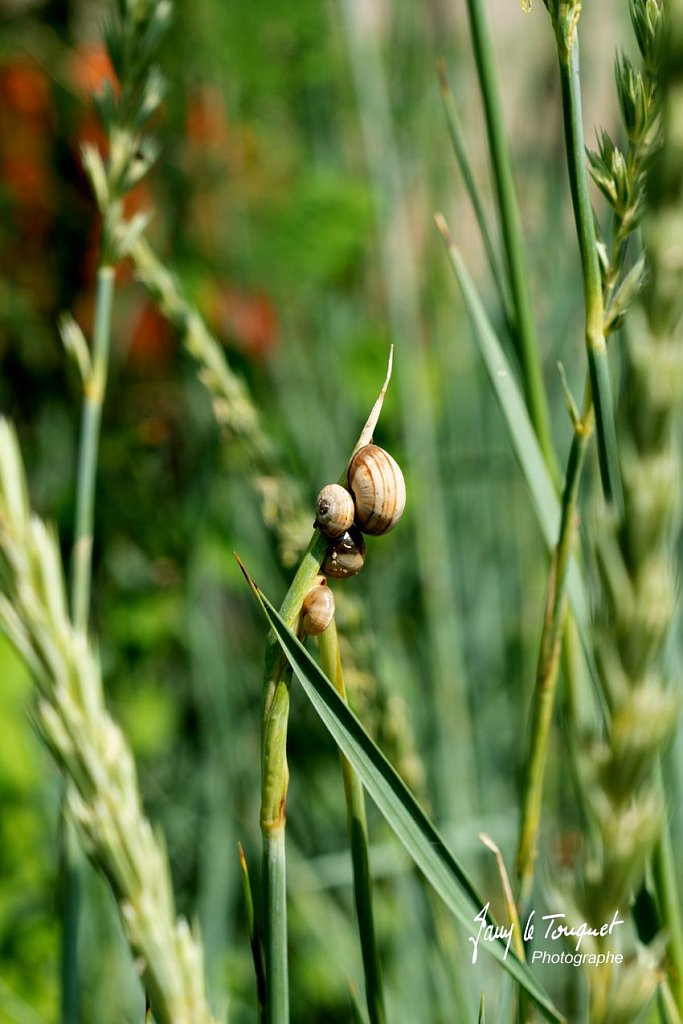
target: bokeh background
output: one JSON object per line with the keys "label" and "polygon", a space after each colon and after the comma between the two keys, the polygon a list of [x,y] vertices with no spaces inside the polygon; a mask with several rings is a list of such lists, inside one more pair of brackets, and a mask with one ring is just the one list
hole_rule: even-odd
{"label": "bokeh background", "polygon": [[[485,829],[511,857],[528,706],[540,629],[546,561],[527,495],[467,326],[431,215],[442,209],[499,326],[502,321],[450,147],[434,67],[436,56],[445,58],[481,188],[490,197],[484,126],[462,0],[303,0],[286,6],[235,0],[179,0],[161,61],[170,86],[156,131],[163,153],[150,177],[129,198],[129,211],[154,209],[149,235],[247,382],[286,471],[297,480],[310,507],[320,486],[337,477],[382,380],[389,342],[396,343],[396,372],[377,437],[404,465],[409,493],[407,513],[396,532],[372,543],[364,573],[337,587],[349,686],[358,712],[434,815],[484,891],[498,889],[493,864],[476,837]],[[255,1020],[254,991],[235,845],[241,839],[257,881],[260,675],[265,631],[231,556],[236,549],[271,599],[280,601],[292,572],[262,516],[260,482],[240,446],[220,436],[194,365],[129,268],[118,276],[110,383],[105,408],[98,483],[93,624],[100,642],[109,702],[135,749],[147,810],[167,835],[179,908],[203,924],[211,991],[236,1024]],[[0,44],[0,409],[18,425],[36,510],[56,523],[68,559],[73,516],[80,386],[55,329],[59,312],[69,309],[87,332],[91,327],[98,221],[78,154],[82,141],[103,142],[90,97],[110,72],[99,34],[108,5],[90,0],[2,1]],[[542,2],[525,15],[516,0],[489,2],[531,270],[537,322],[558,447],[564,452],[571,437],[555,362],[560,358],[577,393],[583,378],[581,291],[565,169],[553,37]],[[4,640],[0,645],[0,1022],[34,1024],[58,1020],[60,928],[60,779],[28,723],[32,684]],[[352,907],[341,781],[333,745],[296,688],[291,717],[289,827],[292,1017],[295,1022],[349,1021],[349,986],[362,978]],[[453,1021],[458,999],[475,1003],[484,977],[495,1003],[498,974],[472,971],[465,937],[440,913],[377,815],[371,813],[372,858],[392,1022]],[[81,942],[82,1020],[102,1024],[142,1020],[141,997],[107,888],[85,867]],[[601,123],[618,134],[612,68],[614,50],[629,40],[625,4],[586,4],[582,18],[586,129]],[[576,852],[571,789],[560,758],[551,761],[547,796],[555,814],[541,855],[547,875]]]}

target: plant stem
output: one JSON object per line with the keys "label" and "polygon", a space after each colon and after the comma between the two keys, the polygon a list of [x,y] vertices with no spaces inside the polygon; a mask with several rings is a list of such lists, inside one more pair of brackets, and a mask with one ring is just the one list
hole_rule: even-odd
{"label": "plant stem", "polygon": [[285,830],[283,821],[282,827],[264,834],[263,853],[264,896],[268,926],[266,930],[266,1018],[269,1024],[289,1024],[287,936],[286,875],[285,850]]}
{"label": "plant stem", "polygon": [[[61,997],[60,1018],[63,1024],[76,1024],[79,1018],[78,926],[80,912],[80,878],[81,864],[74,826],[67,816],[62,812],[59,841],[60,862],[59,866],[63,889],[61,966],[60,964]],[[62,793],[62,808],[65,809],[67,786],[64,782]]]}
{"label": "plant stem", "polygon": [[[270,633],[266,647],[262,716],[261,757],[261,801],[260,822],[263,850],[263,883],[265,894],[265,921],[264,928],[266,995],[266,1019],[269,1024],[287,1024],[289,1019],[288,994],[285,841],[287,793],[289,777],[286,746],[292,670],[283,655],[275,635]],[[320,532],[315,532],[281,608],[281,615],[291,630],[296,631],[304,597],[314,584],[326,551],[327,542]]]}
{"label": "plant stem", "polygon": [[555,482],[558,476],[553,444],[546,396],[533,317],[529,283],[530,279],[521,227],[521,221],[515,190],[510,155],[505,136],[493,47],[485,15],[483,0],[467,0],[471,33],[480,87],[486,115],[486,126],[503,236],[503,240],[517,327],[517,351],[521,369],[524,393],[531,420],[551,476]]}
{"label": "plant stem", "polygon": [[[386,1018],[384,1005],[381,966],[377,944],[373,912],[372,889],[368,850],[368,838],[364,791],[360,779],[344,755],[340,753],[340,759],[346,802],[349,837],[353,869],[355,905],[358,923],[365,978],[366,998],[370,1024],[384,1024]],[[329,626],[318,638],[322,669],[335,686],[343,700],[347,701],[336,624],[333,618]]]}
{"label": "plant stem", "polygon": [[488,224],[482,200],[470,162],[454,95],[449,85],[444,62],[437,60],[437,72],[449,133],[458,165],[475,215],[492,275],[498,291],[508,330],[511,338],[516,337],[516,328],[510,300],[508,283],[501,268]]}
{"label": "plant stem", "polygon": [[558,47],[566,150],[571,193],[582,268],[585,311],[585,338],[595,414],[597,440],[601,479],[606,501],[614,506],[620,517],[623,513],[623,499],[619,468],[613,404],[604,330],[603,295],[592,208],[589,196],[581,106],[579,46],[576,22],[561,18],[555,26]]}
{"label": "plant stem", "polygon": [[[93,535],[94,497],[102,404],[105,392],[109,357],[111,316],[115,269],[110,266],[101,266],[98,270],[95,307],[92,365],[90,374],[84,382],[84,398],[81,415],[81,426],[77,478],[76,515],[72,558],[71,607],[74,625],[81,630],[87,630],[90,602]],[[61,1019],[64,1024],[76,1024],[79,1014],[78,942],[81,877],[80,857],[72,823],[65,817],[61,837],[62,847],[61,856],[64,885],[62,925],[61,982]],[[65,807],[67,790],[65,785],[61,804]]]}
{"label": "plant stem", "polygon": [[82,630],[87,628],[90,601],[95,483],[102,407],[106,387],[110,342],[111,314],[114,283],[114,267],[102,265],[98,270],[95,309],[92,366],[91,372],[84,384],[84,401],[82,411],[77,483],[76,517],[72,563],[71,607],[74,625]]}
{"label": "plant stem", "polygon": [[540,824],[545,764],[553,711],[562,643],[568,607],[565,584],[576,530],[576,518],[579,487],[587,447],[593,428],[593,411],[588,388],[583,417],[575,421],[565,480],[559,539],[552,558],[537,669],[531,724],[531,740],[524,776],[520,830],[517,855],[518,903],[522,908],[526,906],[532,888]]}

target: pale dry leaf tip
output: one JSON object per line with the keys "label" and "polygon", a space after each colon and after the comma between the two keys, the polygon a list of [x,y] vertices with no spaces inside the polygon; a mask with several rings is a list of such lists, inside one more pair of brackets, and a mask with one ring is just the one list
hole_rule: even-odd
{"label": "pale dry leaf tip", "polygon": [[490,850],[495,854],[499,854],[499,849],[495,843],[489,835],[481,831],[478,835],[479,840]]}
{"label": "pale dry leaf tip", "polygon": [[441,212],[438,211],[434,213],[434,220],[437,227],[447,248],[454,247],[454,242],[445,218]]}
{"label": "pale dry leaf tip", "polygon": [[518,914],[509,878],[501,852],[494,840],[487,833],[481,832],[478,836],[481,842],[494,854],[501,884],[509,922],[513,927],[513,941],[516,953],[520,960],[524,961],[525,957],[524,948],[521,938]]}
{"label": "pale dry leaf tip", "polygon": [[372,442],[373,435],[381,412],[388,386],[392,375],[394,346],[392,342],[389,352],[387,371],[385,379],[379,394],[373,406],[369,416],[356,444],[353,449],[352,456],[359,450]]}

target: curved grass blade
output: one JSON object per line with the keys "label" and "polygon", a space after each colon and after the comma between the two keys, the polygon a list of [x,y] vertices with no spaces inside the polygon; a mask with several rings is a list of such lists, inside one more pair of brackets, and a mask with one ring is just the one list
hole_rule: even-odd
{"label": "curved grass blade", "polygon": [[508,331],[511,337],[515,337],[516,331],[507,281],[504,276],[488,224],[483,203],[469,158],[455,99],[448,81],[445,63],[440,57],[436,63],[437,72],[449,133],[456,158],[477,222],[491,272],[498,291]]}
{"label": "curved grass blade", "polygon": [[[242,568],[249,584],[306,694],[334,740],[360,777],[369,794],[416,864],[459,921],[470,931],[485,905],[467,874],[447,847],[436,828],[403,781],[296,637],[291,633],[276,610]],[[506,957],[506,943],[501,940],[486,944],[487,949],[524,989],[549,1021],[560,1022],[564,1020],[530,971],[510,950]]]}
{"label": "curved grass blade", "polygon": [[[493,388],[506,421],[511,442],[528,486],[531,499],[544,540],[549,551],[553,551],[559,534],[561,515],[560,502],[547,469],[521,393],[514,374],[492,327],[475,286],[452,239],[444,218],[438,213],[435,219],[443,239],[460,288],[467,311],[473,325],[475,338]],[[567,590],[584,648],[591,666],[592,658],[588,626],[589,620],[588,605],[582,580],[576,564],[572,559],[567,578]]]}
{"label": "curved grass blade", "polygon": [[252,891],[247,862],[242,845],[238,841],[238,851],[247,924],[256,982],[258,1023],[263,1024],[265,1017],[266,986],[265,979],[265,959],[262,940],[255,915]]}

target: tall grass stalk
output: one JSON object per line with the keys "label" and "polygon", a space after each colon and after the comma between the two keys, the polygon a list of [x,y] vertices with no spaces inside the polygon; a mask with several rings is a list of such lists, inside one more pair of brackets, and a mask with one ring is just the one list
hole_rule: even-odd
{"label": "tall grass stalk", "polygon": [[[681,241],[683,147],[680,134],[683,39],[683,2],[674,0],[665,8],[640,0],[631,5],[637,41],[649,68],[648,99],[658,94],[663,120],[663,143],[659,154],[650,153],[647,182],[647,209],[643,232],[649,274],[639,303],[628,320],[619,418],[624,506],[623,520],[608,515],[596,553],[603,595],[596,647],[601,681],[609,705],[610,721],[605,735],[594,736],[587,756],[591,770],[592,808],[600,835],[599,849],[585,862],[583,883],[577,895],[581,909],[593,921],[629,904],[631,894],[642,886],[650,859],[655,855],[653,877],[659,923],[667,936],[667,974],[679,1014],[683,1006],[683,948],[676,877],[668,844],[665,795],[660,782],[659,761],[675,727],[681,700],[679,687],[672,687],[666,673],[664,649],[677,606],[676,553],[680,519],[679,489],[681,476],[680,427],[683,404],[683,340],[680,324],[680,296],[683,285],[683,248]],[[590,1018],[597,1023],[633,1020],[651,998],[660,981],[657,944],[650,942],[647,947],[625,946],[625,967],[609,966],[592,973]]]}
{"label": "tall grass stalk", "polygon": [[108,372],[113,292],[114,288],[114,268],[108,265],[98,268],[91,372],[84,382],[84,388],[76,494],[76,515],[73,552],[71,603],[74,626],[86,630],[89,616],[92,569],[94,501],[100,426]]}
{"label": "tall grass stalk", "polygon": [[563,489],[560,531],[550,568],[532,708],[530,747],[527,756],[522,792],[521,817],[517,854],[518,902],[522,908],[526,907],[532,888],[541,816],[544,772],[552,719],[562,646],[568,610],[566,591],[567,575],[577,530],[577,507],[580,483],[587,447],[593,431],[593,406],[588,391],[581,416],[571,403],[573,434]]}
{"label": "tall grass stalk", "polygon": [[505,135],[493,46],[485,15],[484,0],[467,0],[470,28],[480,87],[486,118],[486,126],[510,287],[515,314],[516,333],[515,338],[525,396],[531,419],[549,471],[554,481],[559,477],[550,427],[549,413],[533,314],[529,274],[509,150]]}
{"label": "tall grass stalk", "polygon": [[563,120],[569,178],[582,270],[585,313],[585,340],[595,414],[601,479],[606,500],[614,505],[619,515],[623,510],[623,499],[618,461],[614,410],[604,330],[603,294],[593,214],[588,188],[588,176],[582,117],[578,29],[581,5],[577,0],[567,3],[560,0],[547,0],[556,36],[562,98]]}
{"label": "tall grass stalk", "polygon": [[[76,491],[76,514],[72,557],[71,606],[74,625],[85,631],[88,625],[92,576],[92,559],[95,492],[100,426],[108,371],[114,279],[114,267],[106,265],[98,268],[92,358],[89,363],[87,376],[82,379],[84,387]],[[64,881],[62,928],[62,954],[61,975],[63,1024],[72,1024],[79,1016],[80,989],[78,951],[81,875],[80,856],[70,820],[65,820],[60,833],[60,858]],[[66,810],[68,799],[65,792],[62,810]]]}
{"label": "tall grass stalk", "polygon": [[[650,49],[650,62],[644,79],[624,56],[618,57],[615,66],[618,93],[628,139],[628,151],[624,158],[606,133],[602,132],[599,153],[588,153],[591,173],[613,208],[610,244],[602,246],[602,273],[597,265],[597,239],[585,235],[586,225],[592,229],[594,220],[587,191],[585,160],[570,169],[583,264],[590,251],[596,254],[584,274],[584,292],[589,313],[586,319],[595,322],[602,315],[602,337],[612,332],[623,322],[628,306],[642,283],[643,259],[637,259],[631,269],[625,263],[626,247],[639,222],[644,206],[644,163],[657,138],[657,116],[654,98],[654,55]],[[522,861],[528,864],[535,841],[532,834],[539,828],[543,778],[543,755],[550,729],[554,687],[539,686],[538,681],[532,721],[532,744],[527,763],[519,853]],[[578,796],[585,807],[586,803],[579,762],[576,729],[577,720],[589,721],[585,707],[581,707],[575,684],[577,669],[573,666],[571,622],[565,633],[565,663],[570,699],[569,742]],[[575,163],[583,151],[577,52],[571,65],[572,83],[566,83],[565,108],[569,110],[570,132],[574,136],[567,146],[570,162]],[[595,381],[595,364],[589,362],[589,382]],[[544,626],[541,651],[546,643],[547,631]],[[602,301],[595,299],[599,281]],[[526,889],[519,875],[523,896]],[[529,790],[530,779],[536,780]],[[606,361],[601,369],[607,372]],[[590,391],[595,397],[594,384]]]}
{"label": "tall grass stalk", "polygon": [[510,337],[515,338],[516,331],[507,279],[501,267],[499,258],[488,224],[483,202],[469,158],[455,98],[449,85],[445,65],[440,58],[437,62],[437,72],[448,128],[457,162],[475,215],[491,272],[498,291]]}
{"label": "tall grass stalk", "polygon": [[[346,803],[349,838],[353,868],[355,905],[358,924],[365,979],[366,1000],[370,1024],[384,1024],[386,1017],[384,1003],[381,966],[376,936],[368,846],[368,837],[364,791],[360,779],[344,755],[340,753],[341,767]],[[347,701],[336,623],[334,618],[329,626],[318,638],[322,669],[335,686],[343,700]]]}
{"label": "tall grass stalk", "polygon": [[[501,107],[492,45],[482,3],[474,2],[469,5],[470,21],[487,121],[490,155],[497,187],[499,210],[516,308],[522,311],[518,326],[509,310],[507,281],[498,284],[506,320],[512,338],[517,339],[527,407],[554,487],[559,488],[556,455],[549,431],[544,433],[547,416],[545,390],[539,407],[534,398],[542,384],[526,265],[526,260],[509,154],[502,123]],[[540,821],[545,758],[551,726],[561,648],[569,687],[574,693],[585,692],[584,664],[578,644],[578,635],[572,611],[565,607],[557,620],[547,607],[531,717],[531,744],[527,755],[522,795],[522,820],[518,853],[518,870],[524,877],[522,899],[525,903],[533,880],[533,865]],[[456,107],[441,67],[440,78],[451,138],[475,212],[494,278],[498,282],[497,264],[476,186],[473,182]],[[561,535],[553,553],[547,599],[551,607],[557,597],[563,605],[563,580],[558,591],[556,557],[563,540]],[[579,467],[575,463],[576,445],[572,446],[569,471],[577,474],[573,486],[577,493],[585,451],[582,441]],[[577,431],[583,436],[592,432],[592,411],[588,399],[582,424]],[[450,251],[452,247],[442,218],[437,214],[437,223]],[[574,417],[575,435],[579,421],[578,414]]]}
{"label": "tall grass stalk", "polygon": [[[155,148],[143,130],[148,119],[158,107],[163,94],[163,79],[152,63],[159,42],[170,20],[171,0],[124,0],[110,19],[106,34],[108,51],[118,79],[118,97],[109,84],[98,99],[99,116],[107,136],[109,151],[104,159],[93,146],[84,147],[83,159],[103,221],[98,260],[92,352],[89,356],[72,320],[64,321],[66,347],[74,340],[84,389],[79,448],[76,493],[76,510],[72,559],[71,604],[75,628],[87,630],[91,593],[95,493],[100,427],[108,373],[115,267],[144,223],[141,217],[126,222],[123,211],[123,197],[144,175],[155,157]],[[70,836],[68,822],[61,833],[65,840],[61,854],[65,875],[62,964],[62,1021],[71,1024],[78,1018],[78,965],[79,879],[78,856]]]}

